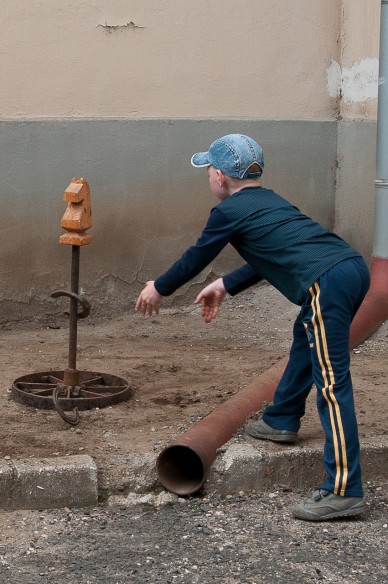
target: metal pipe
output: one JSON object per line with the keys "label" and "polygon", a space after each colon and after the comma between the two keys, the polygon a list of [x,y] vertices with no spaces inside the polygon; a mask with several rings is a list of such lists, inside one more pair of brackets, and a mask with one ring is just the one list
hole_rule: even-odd
{"label": "metal pipe", "polygon": [[376,153],[375,207],[374,245],[371,266],[371,286],[365,299],[353,322],[351,334],[361,342],[369,337],[388,317],[388,231],[387,227],[388,215],[388,0],[382,0],[381,5],[380,33],[379,68]]}
{"label": "metal pipe", "polygon": [[379,73],[378,96],[377,130],[376,153],[376,169],[375,192],[375,231],[373,257],[388,258],[388,231],[387,227],[388,211],[388,0],[382,0],[381,5],[380,33]]}
{"label": "metal pipe", "polygon": [[[241,390],[234,396],[182,435],[178,441],[165,448],[159,455],[157,461],[157,471],[160,482],[168,490],[179,495],[189,495],[199,490],[204,482],[209,468],[216,456],[218,448],[231,438],[250,413],[261,409],[266,401],[271,401],[288,359],[284,358]],[[379,80],[378,99],[377,144],[375,192],[375,228],[374,247],[371,265],[371,287],[352,324],[350,332],[350,348],[354,348],[368,338],[388,317],[388,231],[387,227],[388,211],[388,0],[381,1]]]}
{"label": "metal pipe", "polygon": [[245,421],[247,415],[262,408],[265,402],[272,401],[274,392],[286,366],[288,358],[284,357],[268,370],[256,378],[249,384],[182,435],[177,442],[170,445],[161,452],[157,459],[157,471],[160,482],[168,490],[179,495],[188,495],[197,492],[204,482],[209,468],[215,459],[218,448],[227,442],[236,431]]}
{"label": "metal pipe", "polygon": [[371,286],[362,304],[353,321],[350,333],[350,345],[354,347],[360,344],[372,335],[388,317],[388,260],[383,258],[372,257],[371,270]]}

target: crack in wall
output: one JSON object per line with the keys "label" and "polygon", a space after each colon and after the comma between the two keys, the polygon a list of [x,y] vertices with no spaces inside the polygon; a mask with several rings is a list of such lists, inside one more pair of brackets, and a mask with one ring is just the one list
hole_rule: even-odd
{"label": "crack in wall", "polygon": [[[196,288],[199,286],[203,287],[207,285],[211,282],[221,276],[210,267],[204,270],[202,276],[194,281],[190,281],[181,287],[183,290],[179,293],[179,289],[174,293],[175,299],[185,298],[189,295],[192,288]],[[109,282],[111,280],[119,282],[125,285],[129,288],[136,284],[140,284],[143,286],[147,283],[139,278],[139,270],[135,273],[134,277],[130,279],[126,279],[118,275],[111,272],[104,274],[101,279],[102,282]]]}
{"label": "crack in wall", "polygon": [[130,281],[124,278],[110,272],[111,273],[104,274],[101,279],[102,283],[103,282],[107,280],[112,279],[122,283],[128,286],[130,286],[133,284],[138,283],[143,285],[146,283],[138,278],[139,272],[136,273],[134,279],[133,277]]}
{"label": "crack in wall", "polygon": [[131,21],[124,24],[112,25],[110,25],[105,22],[105,24],[98,24],[96,28],[100,27],[104,29],[107,34],[111,34],[115,32],[122,32],[126,30],[135,30],[147,28],[135,24],[133,21]]}

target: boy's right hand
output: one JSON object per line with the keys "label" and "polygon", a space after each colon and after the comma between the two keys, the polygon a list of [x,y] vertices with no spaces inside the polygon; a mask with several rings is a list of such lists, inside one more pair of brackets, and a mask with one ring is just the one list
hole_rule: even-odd
{"label": "boy's right hand", "polygon": [[145,286],[143,290],[140,294],[138,298],[135,306],[135,310],[141,312],[144,317],[147,312],[151,317],[154,311],[156,315],[159,314],[159,307],[162,300],[163,296],[158,293],[154,285],[154,281],[148,281]]}

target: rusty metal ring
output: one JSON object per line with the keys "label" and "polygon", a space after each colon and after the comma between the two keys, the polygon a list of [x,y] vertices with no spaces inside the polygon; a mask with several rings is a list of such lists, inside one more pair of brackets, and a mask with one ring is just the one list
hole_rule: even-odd
{"label": "rusty metal ring", "polygon": [[61,290],[57,290],[59,291],[54,291],[51,295],[52,298],[57,298],[61,296],[65,296],[77,300],[81,304],[82,310],[77,314],[77,318],[80,319],[85,318],[89,315],[91,307],[89,302],[84,297],[72,292]]}
{"label": "rusty metal ring", "polygon": [[52,397],[53,403],[56,411],[64,421],[71,425],[77,425],[79,422],[79,412],[77,407],[73,408],[74,417],[68,417],[62,409],[59,402],[59,391],[63,391],[63,387],[58,386],[53,390]]}

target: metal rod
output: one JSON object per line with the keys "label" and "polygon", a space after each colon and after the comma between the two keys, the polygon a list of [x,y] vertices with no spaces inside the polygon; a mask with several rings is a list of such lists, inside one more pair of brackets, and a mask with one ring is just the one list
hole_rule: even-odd
{"label": "metal rod", "polygon": [[[68,368],[71,370],[76,370],[77,342],[78,300],[75,298],[70,298],[70,314],[69,337],[69,349]],[[79,291],[79,278],[80,256],[80,246],[72,245],[71,281],[71,292],[77,295]]]}

